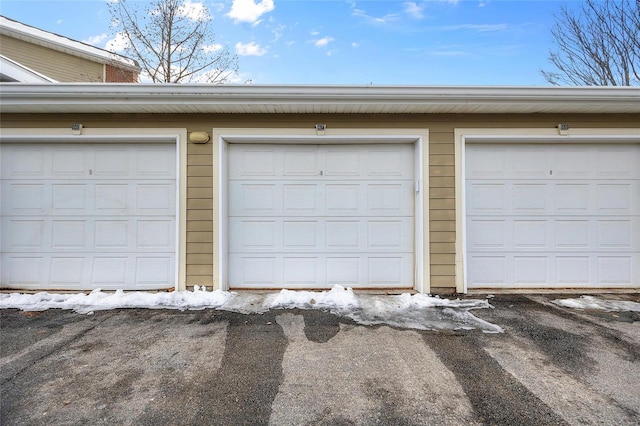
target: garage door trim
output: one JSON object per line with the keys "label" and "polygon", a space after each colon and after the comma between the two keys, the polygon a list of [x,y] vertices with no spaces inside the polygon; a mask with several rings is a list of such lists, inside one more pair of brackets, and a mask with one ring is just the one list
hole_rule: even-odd
{"label": "garage door trim", "polygon": [[108,128],[83,128],[79,131],[74,131],[70,128],[21,128],[3,129],[0,138],[0,143],[57,143],[80,144],[103,143],[107,142],[141,144],[146,143],[168,143],[175,144],[176,154],[176,226],[175,251],[176,255],[174,279],[176,290],[186,290],[186,198],[187,130],[183,128],[155,128],[151,129],[143,128],[112,129]]}
{"label": "garage door trim", "polygon": [[465,184],[466,180],[465,171],[465,147],[467,143],[494,143],[517,144],[521,143],[530,144],[595,144],[599,143],[622,144],[640,144],[640,128],[600,128],[590,129],[580,128],[562,132],[557,128],[515,128],[511,129],[491,128],[482,129],[472,128],[455,128],[454,133],[455,150],[456,224],[455,260],[456,264],[456,291],[460,293],[467,293],[467,254],[466,203]]}
{"label": "garage door trim", "polygon": [[384,143],[385,144],[414,144],[414,169],[416,185],[419,190],[415,199],[414,260],[414,289],[420,292],[429,292],[429,254],[425,247],[429,247],[428,234],[424,228],[425,218],[428,211],[428,197],[423,189],[428,187],[427,168],[428,162],[428,129],[388,129],[362,130],[358,129],[335,131],[327,130],[318,134],[315,129],[256,129],[222,128],[213,130],[214,164],[217,159],[219,173],[213,177],[213,186],[218,192],[218,207],[214,212],[214,221],[217,225],[214,235],[214,285],[223,290],[228,290],[228,228],[229,224],[227,191],[228,183],[228,144],[260,144],[296,144],[303,145]]}

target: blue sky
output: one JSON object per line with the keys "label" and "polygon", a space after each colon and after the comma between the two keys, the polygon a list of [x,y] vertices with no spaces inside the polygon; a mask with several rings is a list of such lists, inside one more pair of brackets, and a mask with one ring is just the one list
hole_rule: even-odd
{"label": "blue sky", "polygon": [[[540,73],[540,68],[549,68],[547,57],[552,44],[549,29],[553,22],[553,13],[565,4],[575,8],[577,1],[436,0],[418,1],[276,0],[189,0],[191,7],[207,6],[213,18],[211,26],[216,35],[216,43],[223,43],[239,55],[240,81],[250,79],[256,84],[335,84],[478,85],[547,85]],[[104,48],[116,35],[110,27],[110,18],[105,0],[1,0],[0,11],[2,15],[20,22]]]}

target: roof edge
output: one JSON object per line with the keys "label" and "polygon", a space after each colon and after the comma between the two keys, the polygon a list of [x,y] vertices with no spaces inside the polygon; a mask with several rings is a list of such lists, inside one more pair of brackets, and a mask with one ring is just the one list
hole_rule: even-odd
{"label": "roof edge", "polygon": [[430,86],[312,85],[217,85],[193,84],[87,83],[30,84],[12,83],[0,85],[3,112],[11,112],[13,106],[28,105],[44,107],[54,102],[58,105],[76,106],[81,112],[83,106],[109,106],[112,111],[120,105],[129,107],[138,105],[153,106],[210,105],[222,106],[255,105],[326,105],[337,106],[360,105],[385,105],[392,113],[394,106],[421,105],[434,107],[460,105],[472,106],[525,105],[539,106],[541,110],[552,105],[562,105],[567,112],[583,109],[585,105],[597,105],[599,112],[606,112],[609,106],[612,112],[619,112],[621,107],[628,112],[640,112],[640,87],[560,87],[516,86]]}
{"label": "roof edge", "polygon": [[0,15],[0,30],[4,35],[41,44],[51,49],[68,53],[67,50],[73,51],[77,56],[96,61],[103,64],[116,64],[121,67],[133,71],[140,72],[140,68],[136,61],[122,55],[76,40],[34,27]]}

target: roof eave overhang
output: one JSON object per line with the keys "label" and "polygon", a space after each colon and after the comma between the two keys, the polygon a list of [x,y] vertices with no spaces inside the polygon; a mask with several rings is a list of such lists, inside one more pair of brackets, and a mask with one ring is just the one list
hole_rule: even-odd
{"label": "roof eave overhang", "polygon": [[14,84],[0,84],[1,107],[3,113],[240,113],[479,113],[640,113],[640,88],[600,87],[506,87],[484,86],[338,86],[316,85],[238,85],[122,84]]}
{"label": "roof eave overhang", "polygon": [[[62,36],[32,27],[26,25],[21,23],[4,18],[2,21],[5,25],[0,27],[0,34],[57,51],[92,61],[107,65],[111,65],[134,72],[138,73],[142,70],[135,61],[118,54],[114,53]],[[29,28],[30,32],[19,28]],[[43,34],[41,37],[37,34]]]}

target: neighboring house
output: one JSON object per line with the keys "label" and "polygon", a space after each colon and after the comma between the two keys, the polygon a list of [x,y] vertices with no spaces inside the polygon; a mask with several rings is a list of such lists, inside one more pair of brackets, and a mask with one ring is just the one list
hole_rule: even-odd
{"label": "neighboring house", "polygon": [[33,82],[34,74],[51,81],[65,82],[137,83],[140,70],[136,62],[120,55],[65,37],[35,28],[10,19],[0,16],[0,54],[2,58],[0,62],[0,82]]}
{"label": "neighboring house", "polygon": [[24,289],[148,289],[204,285],[222,289],[327,288],[337,284],[354,288],[407,289],[430,293],[459,293],[482,289],[640,288],[640,88],[357,86],[279,86],[43,84],[0,84],[2,112],[0,132],[1,179],[1,287]]}

